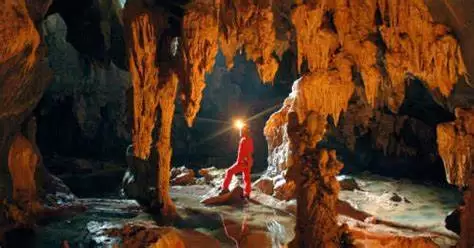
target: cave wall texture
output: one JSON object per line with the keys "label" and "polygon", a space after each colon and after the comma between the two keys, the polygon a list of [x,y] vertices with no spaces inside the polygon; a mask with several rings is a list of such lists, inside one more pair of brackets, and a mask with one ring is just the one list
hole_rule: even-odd
{"label": "cave wall texture", "polygon": [[[0,199],[2,199],[2,210],[0,214],[0,223],[6,224],[5,206],[6,200],[17,202],[20,210],[24,210],[26,217],[30,213],[37,211],[36,204],[36,187],[34,177],[40,165],[40,156],[37,148],[35,150],[34,138],[22,132],[22,125],[32,118],[32,113],[48,84],[51,76],[51,72],[45,59],[46,48],[41,42],[41,21],[51,2],[47,1],[40,1],[34,5],[25,3],[25,1],[4,1],[0,15],[1,23],[4,24],[0,30],[1,44],[0,52],[1,56],[0,63],[0,136]],[[13,177],[24,174],[30,175],[23,179]],[[17,214],[15,220],[21,222],[21,217]]]}
{"label": "cave wall texture", "polygon": [[[374,1],[350,1],[309,1],[291,6],[283,2],[261,1],[193,1],[187,6],[182,19],[180,70],[180,98],[184,104],[184,112],[187,124],[191,125],[199,109],[204,83],[204,76],[212,69],[219,44],[226,59],[228,67],[232,67],[232,60],[236,52],[243,48],[247,57],[255,62],[262,82],[270,82],[275,76],[282,53],[277,50],[286,45],[277,38],[286,37],[277,35],[277,31],[286,33],[287,47],[296,50],[298,66],[303,77],[296,82],[283,110],[289,113],[275,115],[287,120],[268,121],[283,126],[266,128],[266,132],[276,132],[283,137],[270,137],[270,147],[278,147],[270,152],[270,161],[283,161],[291,164],[271,164],[275,168],[291,168],[288,178],[296,180],[303,176],[305,169],[300,166],[301,158],[305,153],[316,154],[321,151],[318,146],[331,146],[329,139],[334,139],[349,152],[357,153],[358,139],[368,139],[369,151],[378,150],[382,156],[400,157],[406,160],[391,164],[391,168],[404,163],[406,167],[419,160],[424,161],[419,173],[442,161],[436,146],[436,124],[455,119],[451,112],[458,106],[450,97],[456,83],[464,78],[467,71],[463,60],[460,46],[448,27],[434,22],[425,1]],[[319,239],[337,243],[339,231],[320,233],[316,229],[334,221],[334,214],[323,217],[312,210],[306,219],[298,218],[297,228],[302,230],[311,225],[317,228],[306,233],[300,240]],[[135,121],[134,129],[142,137],[134,140],[134,154],[142,159],[148,159],[152,137],[152,127],[139,128],[139,122]],[[298,199],[312,195],[313,203],[327,205],[330,213],[337,194],[337,182],[335,187],[329,186],[327,194],[315,192],[311,189],[301,190]],[[147,28],[141,34],[157,33],[151,40],[152,48],[158,43],[153,38],[161,39],[164,27],[145,18],[142,26]],[[133,82],[141,87],[150,80],[138,77],[165,68],[155,65],[153,55]],[[129,6],[138,6],[148,13],[143,16],[155,15],[161,11],[158,5],[144,3],[140,1],[131,1]],[[318,176],[310,178],[304,185],[323,185],[331,182],[342,166],[336,166],[335,173],[328,172],[326,180],[318,182]],[[163,89],[139,92],[139,97],[158,95]],[[429,100],[420,107],[414,99],[418,94]],[[314,161],[326,170],[324,155]],[[299,134],[291,137],[288,123],[300,128],[290,131]],[[155,115],[153,106],[149,117],[143,116],[151,122]],[[431,114],[419,113],[423,108],[430,109]],[[335,152],[330,151],[332,160],[336,161]],[[373,165],[382,161],[370,159]],[[273,154],[283,151],[285,155]],[[159,168],[169,165],[158,164]],[[287,17],[279,19],[274,15]],[[295,246],[301,245],[297,239]]]}
{"label": "cave wall texture", "polygon": [[[423,1],[358,1],[355,6],[346,1],[336,1],[332,3],[306,3],[294,8],[292,17],[297,33],[299,65],[306,64],[305,73],[293,86],[293,90],[281,109],[270,118],[264,131],[269,144],[269,174],[283,172],[287,179],[296,182],[298,193],[298,204],[307,197],[321,194],[315,189],[306,192],[308,185],[326,185],[309,174],[302,160],[314,146],[335,148],[349,161],[364,162],[370,166],[376,165],[380,170],[392,173],[405,165],[416,178],[423,178],[428,171],[437,173],[433,177],[439,178],[443,162],[449,184],[467,187],[461,212],[461,236],[460,247],[472,246],[472,207],[471,192],[473,187],[468,185],[472,174],[472,137],[470,133],[472,110],[472,90],[465,76],[469,68],[464,65],[461,48],[452,32],[446,26],[435,24],[429,11],[441,13],[440,6],[428,8]],[[328,198],[316,199],[318,205],[331,206],[331,197],[337,197],[337,190],[331,190]],[[307,234],[308,240],[312,234],[322,239],[338,236],[337,232],[323,234],[315,230]],[[297,229],[303,231],[309,228],[307,216],[297,219]],[[318,226],[327,227],[327,219],[318,217],[311,221]],[[320,160],[316,160],[311,167],[321,167]],[[298,206],[299,212],[307,210]],[[451,7],[451,14],[457,15]],[[311,85],[316,88],[307,90]],[[308,180],[302,183],[301,178]],[[388,163],[387,157],[393,162]]]}
{"label": "cave wall texture", "polygon": [[[55,137],[41,132],[37,136],[37,126],[46,131],[71,128],[54,121],[44,125],[42,115],[38,116],[33,112],[41,101],[43,113],[55,104],[59,106],[65,98],[73,98],[74,93],[97,90],[101,86],[93,85],[106,77],[104,72],[98,72],[99,76],[84,75],[78,70],[90,67],[92,60],[106,68],[114,57],[106,55],[115,49],[123,50],[123,45],[112,30],[123,32],[121,26],[111,25],[104,20],[108,18],[118,22],[118,16],[108,12],[118,1],[76,1],[72,3],[68,1],[2,1],[0,15],[0,41],[0,123],[0,226],[30,224],[39,217],[58,206],[58,202],[66,203],[75,198],[69,190],[60,180],[49,174],[44,165],[44,160],[37,143],[50,142],[45,148],[54,147]],[[77,122],[83,121],[85,134],[87,127],[86,123],[92,114],[71,107],[68,111],[76,113]],[[57,15],[45,22],[46,16],[59,13],[70,26],[66,36],[64,24]],[[86,102],[92,100],[74,98],[69,104],[73,105],[80,102],[79,107],[85,107]],[[81,56],[67,42],[73,43],[77,49],[81,51]],[[81,47],[81,42],[92,42],[95,46],[86,45]],[[96,99],[96,103],[107,102],[103,99]],[[87,49],[103,49],[101,53]],[[83,82],[89,82],[88,89]],[[81,65],[81,61],[90,61]],[[100,13],[101,8],[107,12]],[[107,38],[109,46],[105,46]],[[125,53],[122,51],[122,61]],[[115,50],[114,54],[121,54]],[[93,112],[98,110],[88,109]],[[101,16],[106,18],[96,18]]]}
{"label": "cave wall texture", "polygon": [[[122,96],[127,87],[126,82],[109,88],[108,82],[126,75],[117,68],[129,69],[133,88],[132,150],[139,166],[156,165],[156,200],[161,212],[166,215],[173,214],[173,205],[167,193],[171,155],[171,130],[176,97],[183,103],[183,111],[188,127],[192,124],[200,108],[206,73],[212,72],[219,46],[225,56],[227,66],[232,68],[234,55],[243,48],[248,59],[254,61],[262,82],[272,82],[287,50],[294,52],[301,77],[295,84],[282,109],[271,117],[265,130],[268,139],[270,170],[279,171],[289,168],[288,178],[298,181],[299,202],[324,206],[321,212],[308,209],[306,218],[298,218],[296,229],[307,231],[292,244],[297,248],[304,240],[319,239],[335,247],[340,237],[340,228],[336,226],[334,204],[339,188],[334,177],[342,167],[335,152],[370,168],[382,165],[383,170],[410,165],[415,161],[423,161],[417,172],[432,170],[434,165],[444,163],[449,182],[466,188],[461,214],[461,247],[470,247],[473,243],[472,158],[472,90],[465,76],[474,74],[471,15],[474,4],[466,1],[416,0],[380,0],[294,1],[245,0],[231,1],[194,0],[186,8],[186,12],[181,8],[187,1],[128,0],[124,9],[123,30],[117,12],[118,1],[106,0],[71,1],[61,0],[18,1],[6,0],[0,12],[0,103],[0,199],[17,202],[24,212],[34,212],[35,206],[26,206],[35,202],[40,188],[38,174],[42,170],[42,158],[37,147],[34,133],[35,119],[32,113],[55,75],[62,76],[60,65],[54,63],[54,53],[47,55],[48,38],[59,38],[65,35],[48,33],[45,40],[42,22],[46,14],[59,13],[68,29],[66,39],[77,52],[67,46],[56,49],[69,53],[72,64],[82,63],[83,72],[76,73],[84,79],[74,83],[73,91],[63,94],[75,116],[70,117],[87,139],[101,130],[88,125],[92,119],[104,119],[104,125],[114,122],[118,132],[123,126],[107,118],[115,118],[122,124],[123,115],[110,117],[106,111],[123,111],[123,102],[111,98]],[[56,100],[55,86],[70,89],[66,76],[64,80],[55,78],[39,110],[47,111],[51,107],[48,103]],[[90,91],[105,93],[104,99],[85,98],[78,95]],[[172,52],[173,37],[180,36],[177,53]],[[46,26],[61,24],[58,18],[47,20]],[[387,159],[401,158],[392,164],[384,165]],[[84,112],[80,107],[99,105]],[[320,232],[317,228],[325,226],[329,232]],[[103,68],[90,66],[94,63],[102,64]],[[20,174],[29,176],[18,180]]]}
{"label": "cave wall texture", "polygon": [[117,67],[114,62],[102,63],[78,52],[66,39],[66,34],[70,33],[66,24],[58,13],[50,16],[44,21],[45,41],[48,48],[48,60],[54,76],[39,105],[35,111],[38,123],[38,144],[44,156],[49,156],[57,155],[73,157],[98,158],[114,158],[119,154],[123,156],[125,148],[131,141],[127,117],[127,91],[131,89],[131,85],[128,72]]}

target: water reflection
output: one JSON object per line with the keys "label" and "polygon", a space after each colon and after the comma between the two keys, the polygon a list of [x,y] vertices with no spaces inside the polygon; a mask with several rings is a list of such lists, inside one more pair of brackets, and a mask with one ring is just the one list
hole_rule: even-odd
{"label": "water reflection", "polygon": [[254,226],[249,223],[253,216],[248,212],[244,211],[240,220],[241,221],[235,221],[235,217],[227,216],[223,214],[220,215],[225,235],[234,242],[236,248],[257,247],[286,248],[289,240],[289,236],[284,225],[280,224],[279,222],[272,218],[267,222],[266,229],[261,227]]}
{"label": "water reflection", "polygon": [[[228,238],[234,241],[235,245],[239,248],[242,240],[250,231],[247,222],[249,216],[248,213],[244,213],[242,218],[241,225],[237,225],[236,226],[235,222],[225,218],[223,214],[219,215],[221,216],[222,223],[224,230],[225,233]],[[240,226],[240,230],[238,227]]]}

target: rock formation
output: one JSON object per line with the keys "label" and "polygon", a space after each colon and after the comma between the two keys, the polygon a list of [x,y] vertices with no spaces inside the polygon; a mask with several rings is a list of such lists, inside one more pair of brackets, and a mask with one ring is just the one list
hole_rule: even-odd
{"label": "rock formation", "polygon": [[131,87],[128,73],[118,68],[113,62],[102,64],[97,61],[86,58],[84,54],[79,53],[71,44],[66,41],[67,34],[71,32],[60,14],[52,14],[44,22],[45,42],[48,47],[48,61],[54,75],[51,85],[46,91],[35,112],[38,122],[38,145],[46,157],[56,154],[61,156],[104,159],[114,157],[118,154],[122,155],[125,148],[130,142],[130,134],[127,121],[127,98],[126,93]]}
{"label": "rock formation", "polygon": [[0,51],[1,55],[0,63],[0,117],[0,225],[28,225],[43,215],[54,214],[59,198],[63,197],[64,202],[69,202],[75,198],[60,180],[49,175],[43,164],[43,160],[36,143],[37,122],[32,113],[50,82],[52,73],[48,66],[47,50],[43,40],[43,29],[41,23],[52,1],[4,1],[0,15],[1,24],[0,33]]}
{"label": "rock formation", "polygon": [[[18,222],[28,222],[30,214],[35,213],[38,209],[33,209],[30,204],[34,205],[38,199],[35,172],[40,171],[39,166],[41,159],[38,151],[34,147],[34,137],[25,138],[25,134],[21,133],[22,125],[27,124],[34,108],[39,101],[50,80],[51,74],[45,58],[46,48],[41,42],[41,29],[40,22],[52,1],[41,1],[35,4],[24,1],[5,1],[0,14],[1,25],[0,38],[1,43],[0,50],[1,57],[0,62],[0,76],[2,80],[0,84],[0,200],[15,203],[0,210],[0,225],[5,223],[5,210],[7,219],[12,219]],[[19,208],[14,211],[12,207],[18,203]],[[36,129],[33,124],[32,129],[33,135]]]}
{"label": "rock formation", "polygon": [[437,129],[438,145],[440,154],[443,159],[448,182],[461,187],[467,186],[470,179],[473,168],[474,148],[474,111],[472,110],[461,109],[457,108],[455,111],[456,120],[453,122],[440,124]]}
{"label": "rock formation", "polygon": [[338,201],[337,197],[339,190],[339,184],[335,177],[344,165],[338,161],[336,157],[335,151],[319,150],[315,155],[315,150],[307,149],[295,167],[299,169],[301,174],[294,177],[300,182],[297,182],[297,212],[296,235],[294,240],[290,243],[290,247],[340,247],[342,231],[344,231],[337,223],[337,215],[336,206]]}
{"label": "rock formation", "polygon": [[443,159],[445,167],[448,182],[465,189],[463,202],[459,209],[460,229],[460,240],[457,246],[463,248],[472,247],[474,244],[474,225],[472,220],[474,217],[474,201],[473,197],[474,181],[474,168],[473,164],[474,152],[474,111],[471,109],[458,109],[455,110],[456,120],[453,122],[440,124],[437,129],[438,139],[438,148]]}
{"label": "rock formation", "polygon": [[[156,195],[152,200],[164,216],[174,215],[174,206],[168,193],[170,176],[171,146],[170,141],[178,79],[173,69],[171,56],[171,38],[164,33],[167,26],[167,15],[162,8],[149,8],[145,2],[140,0],[127,2],[124,12],[125,34],[128,49],[129,65],[133,86],[133,118],[134,116],[132,135],[134,157],[139,158],[135,161],[149,161],[149,163],[134,163],[134,166],[156,166]],[[146,194],[148,186],[146,180],[142,185],[144,190],[138,193]],[[150,159],[152,152],[154,146],[156,158]],[[150,170],[142,172],[149,174]]]}
{"label": "rock formation", "polygon": [[[241,52],[254,61],[262,82],[272,82],[288,49],[296,54],[296,63],[301,76],[281,110],[272,116],[265,130],[269,144],[269,171],[275,174],[287,169],[286,180],[295,182],[298,201],[299,214],[307,213],[305,220],[298,216],[297,229],[305,231],[292,243],[297,246],[313,239],[323,242],[312,246],[336,246],[341,234],[334,217],[338,186],[335,176],[343,167],[330,148],[338,148],[338,154],[366,154],[375,151],[379,157],[398,157],[410,162],[422,157],[426,169],[443,159],[450,182],[467,187],[461,218],[461,247],[472,245],[472,206],[471,193],[473,186],[470,166],[472,151],[472,111],[457,109],[454,117],[449,114],[456,107],[469,107],[473,102],[468,93],[456,98],[460,86],[456,83],[463,80],[467,72],[473,73],[472,53],[467,52],[471,36],[467,35],[460,17],[455,14],[445,20],[462,40],[463,52],[449,27],[435,23],[434,15],[441,20],[437,0],[410,0],[389,1],[381,0],[295,1],[294,6],[288,1],[216,1],[212,0],[170,1],[128,0],[123,14],[126,49],[133,90],[132,113],[133,168],[140,173],[136,178],[140,185],[137,197],[150,198],[148,188],[154,184],[156,191],[152,203],[165,216],[173,214],[174,208],[168,193],[170,174],[171,146],[170,141],[176,94],[180,91],[187,124],[191,125],[200,107],[205,77],[212,70],[219,45],[226,59],[227,66],[231,68],[234,55]],[[120,68],[127,68],[121,55],[120,22],[117,1],[73,1],[72,8],[65,0],[19,1],[6,0],[0,14],[0,55],[0,160],[0,199],[13,200],[18,203],[37,197],[41,187],[35,177],[42,169],[42,159],[35,146],[36,140],[28,133],[32,112],[40,100],[51,78],[41,24],[46,13],[59,13],[68,27],[67,40],[86,58],[106,64],[113,59]],[[429,104],[412,101],[413,88],[418,82],[429,97]],[[101,15],[88,21],[90,4],[108,6],[100,9]],[[85,121],[78,121],[80,128],[87,136],[99,132]],[[98,109],[91,113],[75,112],[78,119],[96,118]],[[73,101],[80,106],[90,106],[88,99],[78,97]],[[423,115],[426,106],[432,109],[434,117]],[[358,157],[366,163],[378,163],[377,159]],[[457,118],[453,123],[440,124],[436,137],[436,125]],[[26,206],[22,211],[31,212],[33,208]],[[92,30],[90,35],[84,35],[84,30]],[[463,13],[459,8],[448,8]],[[437,137],[438,147],[433,145]],[[17,178],[18,172],[25,178]]]}
{"label": "rock formation", "polygon": [[192,1],[192,5],[188,9],[183,18],[182,37],[182,65],[183,75],[181,79],[182,88],[182,94],[181,98],[183,102],[185,118],[188,126],[191,126],[193,121],[199,110],[202,97],[202,92],[205,86],[204,79],[206,73],[210,72],[213,68],[218,48],[218,21],[217,17],[218,13],[218,9],[214,1],[202,0]]}
{"label": "rock formation", "polygon": [[260,77],[263,82],[272,82],[278,68],[278,62],[274,56],[273,53],[276,48],[276,32],[273,26],[274,22],[274,14],[272,8],[273,7],[270,1],[243,1],[222,1],[220,7],[220,34],[219,39],[222,50],[226,59],[226,63],[229,68],[233,66],[233,58],[238,50],[245,49],[246,55],[248,59],[255,61]]}
{"label": "rock formation", "polygon": [[219,241],[201,232],[190,230],[179,230],[172,227],[165,227],[157,226],[152,223],[144,222],[137,222],[135,223],[130,223],[120,228],[115,228],[100,230],[108,235],[106,236],[119,237],[123,240],[122,247],[198,247],[220,247]]}
{"label": "rock formation", "polygon": [[[435,140],[436,124],[450,119],[442,112],[448,112],[438,106],[438,102],[445,102],[454,85],[466,72],[458,43],[443,25],[434,24],[428,9],[422,1],[411,1],[392,3],[381,1],[359,1],[349,7],[347,0],[334,3],[321,3],[301,4],[293,9],[292,19],[296,32],[298,55],[298,62],[301,72],[328,71],[342,63],[349,63],[350,73],[345,76],[347,81],[352,81],[356,89],[350,105],[338,123],[339,112],[335,117],[334,125],[340,124],[335,131],[331,131],[330,136],[347,149],[344,154],[355,157],[362,164],[368,164],[377,157],[360,156],[368,148],[373,152],[380,151],[382,157],[401,157],[408,161],[413,157],[426,161],[426,166],[438,163],[435,147],[411,141],[401,135],[400,129],[411,126],[421,143],[426,139]],[[271,129],[274,125],[281,126],[277,122],[285,123],[287,109],[283,108],[279,116],[275,115],[269,122],[265,130],[271,152],[269,158],[270,170],[279,171],[286,168],[286,164],[291,162],[284,159],[288,149],[282,140],[285,136],[283,129]],[[444,114],[433,120],[428,117],[419,115],[419,110],[414,109],[411,100],[411,89],[416,87],[418,99],[424,90],[430,95],[423,108],[431,108]],[[410,79],[410,75],[425,86],[420,87]],[[389,161],[384,160],[373,163],[382,164]],[[405,117],[396,115],[400,110]],[[433,59],[433,54],[437,54],[437,59]],[[412,23],[419,23],[415,28]],[[369,143],[361,143],[368,139]],[[433,78],[429,75],[438,75]]]}
{"label": "rock formation", "polygon": [[[408,144],[405,138],[401,139],[400,128],[407,126],[415,132],[421,131],[418,142],[433,134],[422,133],[423,125],[397,114],[407,110],[403,109],[407,94],[407,86],[412,78],[419,81],[432,96],[435,102],[445,103],[455,84],[466,72],[459,45],[445,26],[434,24],[428,9],[422,0],[393,2],[375,1],[359,1],[355,4],[343,1],[329,3],[313,1],[304,3],[298,2],[291,11],[287,11],[284,5],[266,1],[243,2],[227,1],[192,1],[184,10],[181,22],[181,32],[180,81],[187,125],[191,125],[198,110],[202,95],[204,75],[212,69],[218,39],[229,68],[236,52],[244,49],[248,58],[254,60],[262,81],[271,81],[278,67],[278,50],[276,37],[281,38],[281,26],[294,26],[294,31],[287,34],[296,40],[297,63],[303,77],[294,85],[294,91],[281,111],[268,122],[272,125],[265,129],[271,148],[270,165],[275,171],[296,166],[307,149],[316,149],[311,152],[317,155],[321,150],[317,146],[327,141],[327,137],[336,132],[344,145],[355,148],[353,136],[359,126],[365,127],[365,134],[373,135],[371,147],[381,151],[383,155],[412,156],[419,154],[436,159],[436,154],[432,154],[432,147],[425,149],[424,144]],[[165,47],[162,42],[167,24],[165,15],[159,6],[139,1],[132,1],[126,9],[135,9],[135,13],[124,13],[129,20],[135,18],[142,20],[126,22],[126,26],[132,30],[128,35],[143,38],[145,42],[128,43],[131,61],[131,73],[134,80],[134,155],[144,161],[149,158],[155,119],[159,105],[157,97],[162,90],[156,88],[162,75],[171,75],[174,68],[156,62],[157,47]],[[166,145],[158,150],[159,161],[158,171],[169,166],[168,157],[171,152]],[[166,137],[169,129],[164,118],[158,121],[161,131],[158,144],[168,144]],[[290,137],[290,126],[296,128],[302,137]],[[302,169],[289,173],[288,178],[299,179]],[[359,105],[350,111],[352,99]],[[320,172],[328,174],[330,178],[337,174],[329,171]],[[290,18],[280,18],[285,13],[291,13]],[[360,109],[364,110],[364,115],[357,118]],[[345,125],[338,126],[340,119],[344,119]],[[439,120],[430,123],[432,130]],[[406,114],[411,118],[415,118],[411,112]],[[163,15],[150,18],[158,13]],[[331,200],[323,198],[323,203]]]}
{"label": "rock formation", "polygon": [[[298,55],[298,64],[303,77],[293,85],[293,91],[285,101],[284,106],[270,118],[264,131],[269,145],[269,169],[268,174],[272,175],[287,170],[286,179],[302,180],[301,172],[309,165],[303,165],[301,156],[308,151],[308,147],[325,146],[331,147],[331,139],[339,140],[347,149],[355,151],[357,143],[357,139],[367,134],[372,136],[369,148],[381,151],[386,156],[415,157],[426,157],[427,164],[436,164],[435,128],[437,124],[447,120],[442,118],[431,120],[419,115],[407,106],[407,100],[410,96],[410,76],[421,82],[432,97],[435,107],[440,103],[443,108],[456,83],[466,72],[459,45],[445,26],[434,24],[430,13],[423,1],[403,1],[399,2],[371,1],[359,1],[355,4],[344,1],[327,3],[315,1],[297,5],[292,11],[292,19],[296,32]],[[421,145],[416,145],[411,138],[402,136],[401,128],[415,133]],[[328,237],[337,237],[337,225],[333,224],[334,230],[324,224],[324,229],[333,230],[332,234],[327,232]],[[298,197],[306,196],[301,191],[301,185],[312,185],[296,182]],[[304,88],[299,85],[306,81],[310,85],[315,88]],[[326,170],[318,173],[336,174],[340,168],[332,172]],[[332,198],[322,198],[318,204],[324,204]],[[322,224],[317,219],[313,219],[313,225]],[[312,205],[309,203],[298,207],[300,209]],[[310,183],[322,185],[316,179]],[[291,129],[300,130],[297,135]],[[328,194],[336,198],[329,189]],[[333,120],[326,122],[329,115]],[[300,232],[306,229],[302,226]]]}

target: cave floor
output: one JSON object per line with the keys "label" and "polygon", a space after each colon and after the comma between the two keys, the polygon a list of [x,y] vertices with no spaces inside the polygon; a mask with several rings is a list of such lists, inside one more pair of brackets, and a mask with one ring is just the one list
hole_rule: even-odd
{"label": "cave floor", "polygon": [[339,199],[346,201],[356,208],[369,213],[382,219],[395,222],[406,225],[410,225],[426,227],[430,230],[434,231],[450,233],[445,227],[445,217],[458,206],[461,199],[461,195],[456,189],[437,186],[426,183],[414,183],[408,180],[396,180],[369,174],[356,176],[356,181],[362,190],[346,191],[340,191]]}
{"label": "cave floor", "polygon": [[[444,228],[444,217],[457,206],[460,198],[456,190],[444,188],[432,185],[418,184],[403,180],[395,180],[368,174],[354,177],[361,190],[341,191],[340,199],[350,203],[356,209],[367,212],[383,220],[395,222],[394,226],[368,224],[357,220],[341,216],[340,221],[349,223],[349,226],[386,234],[413,237],[429,237],[442,247],[448,247],[456,243],[457,236]],[[202,197],[212,188],[207,185],[192,185],[190,186],[172,186],[171,195],[182,218],[173,224],[180,229],[193,229],[207,234],[218,240],[222,247],[235,247],[233,237],[240,242],[247,242],[248,247],[267,247],[263,242],[267,242],[269,247],[272,238],[278,238],[282,243],[286,243],[294,237],[295,211],[294,201],[287,202],[278,200],[255,191],[249,204],[234,206],[216,206],[208,207],[201,204]],[[94,247],[105,247],[109,244],[117,242],[117,239],[103,235],[103,230],[112,227],[119,227],[126,223],[138,221],[146,221],[154,224],[153,217],[143,211],[134,200],[121,200],[88,198],[79,200],[88,207],[87,211],[67,219],[63,219],[41,226],[38,230],[35,241],[35,247],[57,247],[62,240],[68,240],[71,247],[89,247],[92,242]],[[416,230],[404,227],[416,227]]]}

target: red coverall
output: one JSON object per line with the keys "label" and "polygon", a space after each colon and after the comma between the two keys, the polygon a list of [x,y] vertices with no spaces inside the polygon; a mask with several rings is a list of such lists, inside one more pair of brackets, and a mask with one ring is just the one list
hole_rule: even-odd
{"label": "red coverall", "polygon": [[238,173],[242,172],[243,176],[244,184],[244,196],[250,196],[251,188],[251,179],[250,174],[251,168],[253,164],[253,160],[252,155],[254,150],[253,141],[252,137],[242,137],[239,144],[238,154],[237,161],[231,167],[227,169],[222,187],[224,189],[228,189],[230,183],[234,175]]}

